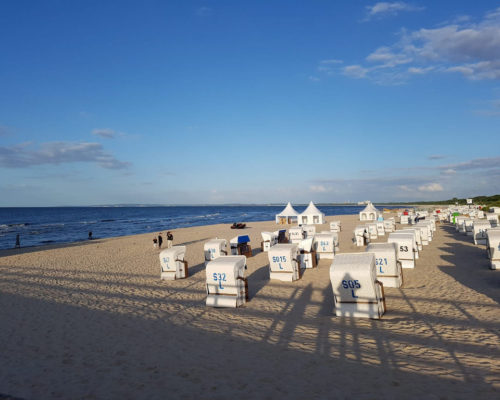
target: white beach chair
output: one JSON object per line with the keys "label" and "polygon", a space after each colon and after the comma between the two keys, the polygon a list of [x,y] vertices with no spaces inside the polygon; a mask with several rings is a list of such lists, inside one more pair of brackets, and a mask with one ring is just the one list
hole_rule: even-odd
{"label": "white beach chair", "polygon": [[276,233],[272,232],[261,232],[262,240],[261,247],[262,251],[267,251],[278,242],[278,236]]}
{"label": "white beach chair", "polygon": [[380,236],[385,236],[385,232],[384,221],[382,220],[383,221],[378,221],[376,222],[377,230],[377,235]]}
{"label": "white beach chair", "polygon": [[298,245],[299,250],[299,254],[300,266],[307,269],[315,268],[317,266],[316,259],[316,253],[313,247],[313,242],[314,238],[308,238],[302,240]]}
{"label": "white beach chair", "polygon": [[171,280],[187,278],[188,276],[188,263],[184,259],[186,250],[186,246],[174,246],[160,252],[159,256],[161,267],[161,274],[160,276],[161,280]]}
{"label": "white beach chair", "polygon": [[297,226],[289,229],[289,241],[296,244],[300,243],[304,238],[305,240],[305,233],[303,227],[299,226]]}
{"label": "white beach chair", "polygon": [[304,229],[305,237],[305,238],[314,237],[314,236],[316,233],[316,226],[314,225],[303,225],[302,228]]}
{"label": "white beach chair", "polygon": [[473,236],[473,226],[474,220],[471,218],[467,218],[469,219],[464,220],[464,227],[465,229],[464,234],[468,236]]}
{"label": "white beach chair", "polygon": [[330,222],[330,231],[333,232],[341,232],[341,221],[337,221],[339,220]]}
{"label": "white beach chair", "polygon": [[268,253],[270,276],[270,280],[275,279],[283,281],[294,281],[300,279],[301,273],[298,244],[277,244],[270,249]]}
{"label": "white beach chair", "polygon": [[415,242],[417,246],[415,254],[415,259],[419,259],[419,251],[421,251],[423,247],[422,242],[421,230],[418,228],[414,226],[399,230],[395,232],[397,233],[413,233],[415,237]]}
{"label": "white beach chair", "polygon": [[500,269],[500,229],[495,228],[487,230],[487,245],[486,243],[487,248],[488,256],[490,260],[490,268],[493,270]]}
{"label": "white beach chair", "polygon": [[397,243],[374,243],[367,246],[366,251],[374,254],[375,260],[377,279],[378,280],[383,283],[384,287],[393,287],[400,288],[403,284],[403,273],[401,263],[397,258],[398,254]]}
{"label": "white beach chair", "polygon": [[330,232],[326,233],[319,233],[314,236],[314,241],[313,246],[316,253],[317,261],[324,259],[333,259],[335,254],[335,237],[333,233]]}
{"label": "white beach chair", "polygon": [[248,300],[248,283],[245,276],[246,260],[246,256],[221,256],[208,263],[206,267],[206,290],[207,292],[206,305],[216,307],[238,307],[244,305]]}
{"label": "white beach chair", "polygon": [[417,245],[415,239],[415,235],[411,233],[403,233],[399,231],[389,233],[388,239],[388,243],[397,243],[398,258],[400,261],[403,268],[415,268],[415,254],[417,250],[418,252]]}
{"label": "white beach chair", "polygon": [[383,284],[377,280],[375,268],[375,259],[373,253],[344,253],[336,256],[330,268],[330,278],[334,296],[335,312],[337,316],[360,317],[376,319],[380,319],[386,311]]}
{"label": "white beach chair", "polygon": [[224,239],[220,239],[216,238],[210,240],[204,244],[204,250],[205,266],[209,262],[221,256],[227,255],[227,241]]}
{"label": "white beach chair", "polygon": [[250,239],[248,235],[240,235],[235,237],[230,240],[231,255],[243,255],[247,257],[252,257],[252,250],[250,244]]}
{"label": "white beach chair", "polygon": [[365,240],[364,235],[365,229],[367,232],[367,227],[364,225],[360,225],[356,226],[353,232],[354,236],[354,239],[356,246],[360,247],[365,245]]}
{"label": "white beach chair", "polygon": [[377,223],[367,223],[366,226],[367,229],[371,240],[379,238],[378,237],[378,232]]}
{"label": "white beach chair", "polygon": [[485,245],[487,241],[487,232],[491,227],[491,226],[488,220],[482,219],[475,219],[473,225],[473,236],[474,244],[479,245],[477,244]]}
{"label": "white beach chair", "polygon": [[394,219],[386,219],[382,222],[384,223],[384,231],[388,233],[393,232],[395,229],[395,223]]}
{"label": "white beach chair", "polygon": [[498,215],[497,214],[489,213],[485,215],[488,221],[489,221],[492,228],[498,227],[499,223]]}

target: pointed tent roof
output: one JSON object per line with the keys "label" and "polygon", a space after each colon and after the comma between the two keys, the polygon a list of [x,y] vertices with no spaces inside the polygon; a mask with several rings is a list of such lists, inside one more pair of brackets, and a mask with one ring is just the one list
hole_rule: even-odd
{"label": "pointed tent roof", "polygon": [[306,209],[306,210],[303,211],[301,215],[313,215],[324,214],[316,207],[312,201],[311,201]]}
{"label": "pointed tent roof", "polygon": [[377,208],[376,209],[370,201],[365,208],[360,212],[375,212],[375,213],[379,212]]}
{"label": "pointed tent roof", "polygon": [[280,216],[298,216],[299,214],[293,207],[289,201],[287,205],[281,212],[276,215]]}

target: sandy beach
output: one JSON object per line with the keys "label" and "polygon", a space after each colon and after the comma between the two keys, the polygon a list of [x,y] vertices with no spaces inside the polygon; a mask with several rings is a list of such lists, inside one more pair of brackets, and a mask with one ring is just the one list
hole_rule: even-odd
{"label": "sandy beach", "polygon": [[[387,312],[381,320],[372,320],[335,317],[329,274],[330,260],[321,260],[317,269],[306,270],[301,280],[291,283],[269,281],[267,254],[260,251],[261,231],[278,229],[274,221],[248,223],[246,230],[232,231],[229,225],[215,225],[174,230],[174,244],[186,244],[190,275],[186,280],[160,281],[159,250],[152,247],[153,234],[148,234],[59,245],[0,251],[0,394],[26,399],[233,399],[383,399],[411,398],[416,399],[491,399],[500,397],[500,272],[490,270],[484,246],[474,246],[471,238],[458,233],[450,224],[439,224],[434,240],[424,248],[414,270],[404,269],[404,288],[385,288]],[[242,233],[250,235],[254,256],[247,260],[250,302],[238,309],[218,309],[205,306],[205,274],[203,246],[207,240],[216,237],[228,239]],[[327,217],[327,222],[340,219],[343,224],[340,240],[340,252],[365,251],[352,244],[352,230],[359,222],[357,216]],[[385,243],[387,235],[375,241]],[[326,223],[317,231],[329,229]]]}

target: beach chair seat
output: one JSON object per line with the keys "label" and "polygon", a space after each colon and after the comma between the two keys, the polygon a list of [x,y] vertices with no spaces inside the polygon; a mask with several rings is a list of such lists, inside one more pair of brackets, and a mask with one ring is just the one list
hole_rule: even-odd
{"label": "beach chair seat", "polygon": [[270,280],[274,279],[284,281],[294,281],[300,279],[301,273],[298,244],[277,244],[270,249],[268,253],[270,276]]}
{"label": "beach chair seat", "polygon": [[161,267],[161,274],[160,276],[161,280],[173,280],[187,278],[188,276],[188,263],[184,259],[186,250],[186,246],[174,246],[160,252],[159,256]]}
{"label": "beach chair seat", "polygon": [[[330,232],[325,233],[319,233],[314,236],[313,247],[316,253],[317,261],[324,259],[333,259],[335,255],[335,242],[336,236]],[[338,241],[338,234],[337,239]]]}
{"label": "beach chair seat", "polygon": [[206,267],[206,291],[207,295],[206,302],[206,306],[219,307],[239,307],[248,302],[248,282],[245,276],[246,264],[246,256],[221,256],[209,262]]}
{"label": "beach chair seat", "polygon": [[205,266],[209,262],[221,256],[227,255],[227,241],[224,239],[220,239],[216,238],[210,240],[204,244],[204,250]]}
{"label": "beach chair seat", "polygon": [[356,226],[353,232],[354,236],[354,241],[356,245],[356,246],[360,247],[365,245],[364,231],[368,228],[364,225],[359,225],[357,226]]}
{"label": "beach chair seat", "polygon": [[469,218],[464,220],[464,231],[463,233],[468,236],[473,236],[473,226],[474,220],[471,218]]}
{"label": "beach chair seat", "polygon": [[244,255],[247,257],[252,257],[252,250],[250,244],[250,239],[248,235],[241,235],[235,237],[230,240],[230,243],[231,255]]}
{"label": "beach chair seat", "polygon": [[375,223],[367,223],[366,226],[367,229],[371,240],[377,239],[378,237],[377,223],[373,222]]}
{"label": "beach chair seat", "polygon": [[490,260],[490,268],[493,270],[500,269],[500,229],[496,228],[492,228],[487,230],[487,242],[486,244],[487,248],[488,256]]}
{"label": "beach chair seat", "polygon": [[380,236],[385,236],[385,232],[384,221],[382,220],[383,221],[378,221],[376,222],[377,230],[377,235]]}
{"label": "beach chair seat", "polygon": [[289,229],[289,241],[296,244],[300,243],[304,238],[305,240],[305,233],[303,227],[299,226],[297,226]]}
{"label": "beach chair seat", "polygon": [[418,228],[413,226],[407,228],[396,231],[398,233],[410,233],[414,235],[415,239],[416,248],[415,255],[415,259],[419,259],[419,251],[423,250],[422,241],[421,230]]}
{"label": "beach chair seat", "polygon": [[316,226],[314,225],[302,225],[302,227],[304,231],[305,236],[304,238],[314,237],[314,236],[316,233]]}
{"label": "beach chair seat", "polygon": [[486,218],[490,223],[491,227],[493,227],[494,228],[499,226],[499,219],[497,214],[492,213],[488,213],[487,215],[486,213]]}
{"label": "beach chair seat", "polygon": [[490,222],[484,219],[475,219],[473,225],[473,236],[474,244],[479,245],[477,244],[484,245],[485,245],[487,241],[487,232],[491,227]]}
{"label": "beach chair seat", "polygon": [[393,232],[395,229],[395,221],[392,219],[387,219],[383,221],[384,227],[384,231],[388,233]]}
{"label": "beach chair seat", "polygon": [[330,222],[330,231],[333,232],[337,232],[335,233],[341,232],[341,221],[338,220]]}
{"label": "beach chair seat", "polygon": [[336,316],[380,319],[386,310],[383,284],[377,280],[375,265],[375,258],[373,253],[343,253],[336,256],[333,261],[330,268],[330,277],[334,298],[335,312]]}
{"label": "beach chair seat", "polygon": [[313,242],[314,238],[308,238],[303,240],[298,244],[299,252],[299,256],[300,264],[301,268],[309,269],[317,267],[316,253],[313,247]]}
{"label": "beach chair seat", "polygon": [[375,261],[377,280],[383,283],[384,287],[393,287],[400,288],[403,284],[403,273],[401,263],[397,258],[398,254],[397,243],[372,243],[367,246],[366,252],[373,253],[375,257]]}
{"label": "beach chair seat", "polygon": [[278,242],[278,235],[274,232],[261,232],[262,239],[261,246],[262,251],[267,251]]}
{"label": "beach chair seat", "polygon": [[415,239],[415,235],[409,232],[405,233],[400,231],[396,231],[389,234],[388,239],[388,243],[397,243],[397,257],[400,261],[403,268],[415,268],[415,254],[418,250]]}

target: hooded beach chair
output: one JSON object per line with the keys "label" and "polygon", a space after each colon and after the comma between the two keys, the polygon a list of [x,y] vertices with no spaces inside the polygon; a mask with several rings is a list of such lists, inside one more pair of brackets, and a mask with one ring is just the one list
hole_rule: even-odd
{"label": "hooded beach chair", "polygon": [[184,259],[186,250],[186,246],[173,246],[173,247],[163,250],[159,255],[161,267],[161,274],[160,278],[163,280],[173,280],[187,278],[188,276],[188,263]]}
{"label": "hooded beach chair", "polygon": [[206,293],[207,291],[206,305],[216,307],[239,307],[245,304],[248,300],[248,283],[245,276],[246,264],[246,256],[221,256],[208,263],[206,267]]}
{"label": "hooded beach chair", "polygon": [[345,253],[343,254],[338,254],[333,261],[330,268],[330,278],[334,297],[335,313],[338,316],[349,317],[359,317],[376,319],[380,319],[386,310],[383,286],[381,282],[377,280],[375,265],[375,256],[371,253]]}
{"label": "hooded beach chair", "polygon": [[367,246],[366,252],[373,253],[375,257],[375,262],[377,279],[386,287],[394,287],[398,288],[402,286],[403,282],[403,273],[401,263],[397,258],[398,254],[397,243],[372,243]]}
{"label": "hooded beach chair", "polygon": [[220,239],[216,238],[210,240],[204,244],[204,250],[205,266],[209,262],[221,256],[227,255],[227,241],[224,239]]}
{"label": "hooded beach chair", "polygon": [[298,244],[277,244],[270,249],[268,253],[270,276],[270,280],[275,279],[283,281],[294,281],[300,279],[301,273]]}

